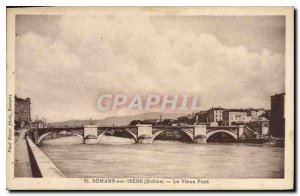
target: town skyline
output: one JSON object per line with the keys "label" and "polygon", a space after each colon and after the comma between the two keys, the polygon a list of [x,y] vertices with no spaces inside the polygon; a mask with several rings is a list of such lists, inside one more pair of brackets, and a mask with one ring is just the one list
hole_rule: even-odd
{"label": "town skyline", "polygon": [[174,119],[175,118],[170,118],[163,116],[166,115],[172,115],[180,117],[185,117],[191,115],[195,115],[203,113],[201,112],[206,112],[212,109],[222,109],[231,111],[232,110],[238,110],[242,111],[253,110],[262,110],[269,111],[272,109],[263,107],[257,108],[226,108],[219,106],[212,106],[211,108],[204,110],[193,111],[185,112],[180,112],[176,111],[170,112],[163,111],[165,112],[155,111],[143,111],[138,113],[132,114],[116,115],[100,118],[94,118],[91,116],[87,118],[74,118],[65,120],[57,121],[48,121],[43,115],[41,116],[32,116],[30,120],[35,121],[37,119],[40,121],[45,121],[46,119],[46,123],[56,123],[70,121],[88,121],[92,123],[90,124],[95,124],[92,122],[100,120],[104,120],[112,118],[132,117],[142,115],[152,114],[156,114],[156,118],[145,117],[144,119],[146,120],[153,119],[160,119],[161,116],[163,121],[164,120]]}

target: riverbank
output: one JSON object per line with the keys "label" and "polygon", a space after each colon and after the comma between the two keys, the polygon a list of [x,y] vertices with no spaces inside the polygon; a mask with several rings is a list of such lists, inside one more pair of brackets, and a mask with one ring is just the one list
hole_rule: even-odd
{"label": "riverbank", "polygon": [[255,138],[247,139],[243,139],[238,142],[242,143],[246,143],[257,144],[261,144],[270,146],[279,147],[284,147],[285,145],[284,141],[285,142],[284,138],[277,138],[266,137],[262,138]]}

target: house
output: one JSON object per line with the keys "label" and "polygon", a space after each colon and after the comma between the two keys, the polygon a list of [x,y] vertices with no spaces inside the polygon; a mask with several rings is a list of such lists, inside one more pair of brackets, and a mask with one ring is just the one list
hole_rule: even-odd
{"label": "house", "polygon": [[249,113],[249,111],[242,109],[229,109],[224,111],[223,110],[222,121],[224,126],[230,126],[234,125],[241,124],[248,122],[251,120],[251,113]]}
{"label": "house", "polygon": [[31,105],[30,98],[23,99],[18,97],[15,94],[15,121],[14,119],[15,126],[16,131],[17,129],[30,128],[31,114],[30,103]]}
{"label": "house", "polygon": [[222,124],[223,117],[222,115],[223,111],[227,110],[226,109],[219,107],[215,108],[213,107],[207,111],[207,120],[209,123],[213,122],[217,122],[217,123],[221,122]]}

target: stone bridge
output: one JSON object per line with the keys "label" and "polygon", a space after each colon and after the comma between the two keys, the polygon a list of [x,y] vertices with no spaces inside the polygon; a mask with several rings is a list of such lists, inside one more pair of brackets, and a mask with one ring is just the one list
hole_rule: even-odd
{"label": "stone bridge", "polygon": [[166,131],[173,131],[175,130],[180,131],[185,134],[189,138],[191,142],[196,143],[206,143],[209,137],[217,133],[226,133],[232,136],[234,139],[239,140],[244,133],[244,126],[217,126],[213,127],[204,125],[178,126],[156,126],[148,125],[126,126],[118,126],[102,127],[94,125],[88,125],[80,127],[73,127],[51,128],[45,128],[33,129],[28,132],[29,137],[32,139],[35,144],[40,144],[45,137],[51,134],[63,133],[67,133],[78,136],[84,144],[93,144],[98,143],[99,139],[105,134],[109,134],[113,135],[115,131],[126,132],[138,143],[152,143],[155,138],[162,133]]}
{"label": "stone bridge", "polygon": [[32,129],[27,132],[27,134],[30,138],[35,144],[40,144],[43,139],[47,136],[53,134],[63,133],[65,132],[70,133],[79,137],[82,141],[84,140],[83,136],[84,132],[84,128],[83,126],[81,127],[68,127],[50,128],[42,128]]}

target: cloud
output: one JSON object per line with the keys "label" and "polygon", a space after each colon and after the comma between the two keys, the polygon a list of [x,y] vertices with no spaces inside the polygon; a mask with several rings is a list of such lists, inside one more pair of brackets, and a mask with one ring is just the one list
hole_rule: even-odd
{"label": "cloud", "polygon": [[76,90],[74,84],[76,84],[76,75],[81,64],[80,59],[70,51],[63,41],[59,40],[55,41],[48,37],[44,37],[31,32],[16,38],[16,92],[19,97],[30,97],[33,103],[32,107],[34,111],[33,114],[43,115],[47,116],[48,110],[52,117],[61,114],[62,108],[68,107],[67,103],[72,99],[69,98],[73,91]]}
{"label": "cloud", "polygon": [[[224,107],[270,107],[269,96],[275,93],[284,91],[285,58],[284,54],[274,53],[267,49],[263,49],[261,53],[249,52],[246,46],[227,46],[212,34],[196,33],[191,32],[183,33],[175,29],[169,29],[158,33],[155,26],[148,17],[123,17],[112,16],[108,17],[90,16],[62,16],[59,21],[60,34],[56,37],[48,37],[39,35],[32,32],[17,37],[17,94],[34,97],[35,113],[50,114],[52,119],[61,118],[86,118],[90,116],[101,117],[117,114],[111,112],[101,113],[96,110],[96,104],[97,96],[102,93],[125,93],[129,94],[140,93],[146,94],[151,93],[165,94],[188,93],[199,95],[204,109],[214,105],[220,105]],[[57,115],[58,108],[65,108],[65,112]],[[127,112],[120,110],[118,114],[124,114]]]}

